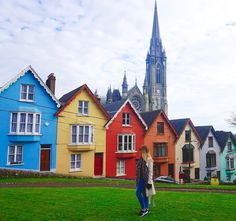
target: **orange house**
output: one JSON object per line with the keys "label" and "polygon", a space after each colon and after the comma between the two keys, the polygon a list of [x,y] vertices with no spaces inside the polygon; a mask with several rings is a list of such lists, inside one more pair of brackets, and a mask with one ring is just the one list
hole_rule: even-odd
{"label": "orange house", "polygon": [[159,176],[168,176],[175,177],[175,143],[178,136],[174,128],[173,128],[166,115],[162,110],[156,110],[156,111],[141,113],[141,115],[148,127],[147,131],[144,138],[144,142],[149,148],[154,161],[153,174],[155,178]]}

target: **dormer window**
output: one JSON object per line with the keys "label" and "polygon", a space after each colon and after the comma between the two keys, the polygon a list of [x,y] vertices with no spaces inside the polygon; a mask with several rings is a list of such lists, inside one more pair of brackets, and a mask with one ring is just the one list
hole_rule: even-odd
{"label": "dormer window", "polygon": [[123,113],[122,116],[122,125],[125,126],[130,126],[131,121],[130,116],[130,114],[128,113]]}
{"label": "dormer window", "polygon": [[34,85],[23,84],[21,85],[21,89],[20,100],[23,101],[32,102],[34,101],[34,97],[35,89]]}
{"label": "dormer window", "polygon": [[89,103],[88,101],[81,101],[80,99],[78,106],[78,111],[79,115],[88,115]]}

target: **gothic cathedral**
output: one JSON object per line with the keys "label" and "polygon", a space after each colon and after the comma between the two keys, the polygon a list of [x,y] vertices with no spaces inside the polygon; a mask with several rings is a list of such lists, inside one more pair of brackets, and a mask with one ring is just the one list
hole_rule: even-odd
{"label": "gothic cathedral", "polygon": [[128,90],[128,86],[126,74],[125,72],[122,85],[122,96],[118,90],[114,90],[113,93],[110,87],[107,93],[106,103],[112,103],[117,101],[123,99],[129,98],[136,109],[140,112],[146,112],[161,109],[168,115],[167,91],[166,70],[166,60],[167,60],[165,51],[163,48],[160,36],[159,27],[157,8],[156,2],[155,1],[154,15],[152,33],[149,50],[147,54],[146,61],[146,70],[144,82],[143,87],[143,94],[139,89],[136,82],[134,87]]}

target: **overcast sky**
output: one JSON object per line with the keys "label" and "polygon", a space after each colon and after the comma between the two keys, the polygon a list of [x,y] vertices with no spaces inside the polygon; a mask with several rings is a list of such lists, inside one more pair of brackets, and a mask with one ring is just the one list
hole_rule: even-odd
{"label": "overcast sky", "polygon": [[[109,84],[114,88],[121,88],[124,71],[126,70],[129,87],[133,87],[136,77],[141,91],[145,74],[145,60],[150,41],[153,18],[154,0],[68,0],[61,1],[55,0],[20,0],[0,0],[0,87],[28,65],[33,67],[44,81],[51,72],[56,74],[57,79],[56,86],[56,95],[59,99],[63,94],[85,83],[94,91],[97,89],[100,95],[105,95]],[[231,130],[236,133],[236,129],[230,127],[226,120],[236,108],[235,100],[236,88],[236,0],[157,0],[160,31],[163,44],[166,50],[168,64],[167,73],[167,92],[169,108],[169,119],[190,117],[195,125],[213,125],[216,130]]]}

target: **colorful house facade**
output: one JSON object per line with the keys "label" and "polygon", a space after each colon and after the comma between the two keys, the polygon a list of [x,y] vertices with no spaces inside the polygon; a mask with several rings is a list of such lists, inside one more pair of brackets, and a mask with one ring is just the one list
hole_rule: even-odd
{"label": "colorful house facade", "polygon": [[[31,66],[29,66],[17,75],[0,89],[0,117],[1,121],[0,126],[0,138],[1,142],[0,149],[0,167],[8,169],[28,170],[37,171],[50,171],[55,172],[56,166],[56,148],[57,120],[55,114],[60,106],[59,102],[54,95]],[[55,77],[51,76],[53,78],[51,84],[55,87]]]}
{"label": "colorful house facade", "polygon": [[221,162],[220,158],[221,150],[221,149],[216,137],[216,134],[214,129],[213,126],[198,126],[196,127],[195,127],[201,139],[200,158],[200,180],[204,180],[206,178],[210,180],[211,177],[216,175],[220,180]]}
{"label": "colorful house facade", "polygon": [[99,176],[106,176],[106,132],[105,125],[109,118],[109,116],[92,92],[90,90],[86,84],[71,91],[60,98],[60,102],[62,103],[62,108],[57,112],[58,122],[57,152],[56,165],[57,168],[56,173],[69,174],[77,176],[86,176],[90,177]]}
{"label": "colorful house facade", "polygon": [[221,170],[220,175],[221,181],[226,182],[233,182],[236,178],[236,169],[235,171],[236,165],[236,142],[234,137],[232,133],[230,132],[220,131],[216,131],[216,136],[221,148],[220,160],[221,162]]}
{"label": "colorful house facade", "polygon": [[147,127],[140,115],[133,106],[129,99],[125,100],[125,99],[104,106],[106,110],[109,114],[111,118],[106,125],[107,134],[106,137],[106,177],[112,177],[134,179],[136,176],[136,162],[140,157],[141,155],[139,150],[144,143],[144,139],[145,131]]}
{"label": "colorful house facade", "polygon": [[192,122],[189,118],[185,119],[182,119],[170,120],[171,123],[178,135],[178,138],[175,145],[176,155],[176,159],[175,160],[176,164],[175,171],[175,179],[178,179],[179,175],[180,172],[184,172],[185,176],[185,178],[189,177],[189,172],[190,174],[190,179],[199,179],[200,177],[200,148],[201,140]]}
{"label": "colorful house facade", "polygon": [[153,111],[149,112],[141,113],[141,116],[144,120],[148,127],[148,129],[145,135],[144,142],[149,148],[154,161],[153,172],[154,178],[161,176],[168,176],[175,177],[175,144],[178,135],[168,119],[165,113],[160,110],[156,110],[158,111]]}

